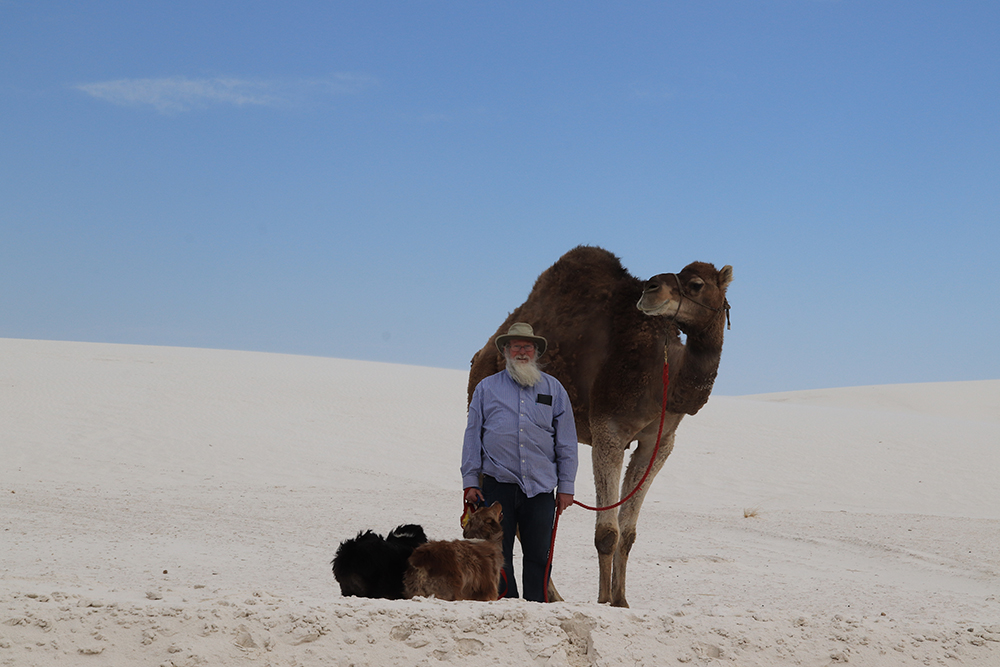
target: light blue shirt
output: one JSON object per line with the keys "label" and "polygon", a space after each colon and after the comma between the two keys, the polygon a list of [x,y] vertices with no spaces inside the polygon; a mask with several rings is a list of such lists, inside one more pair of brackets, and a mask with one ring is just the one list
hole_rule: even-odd
{"label": "light blue shirt", "polygon": [[464,439],[461,469],[463,488],[478,487],[480,472],[504,483],[517,483],[529,498],[556,489],[560,493],[574,494],[578,460],[577,453],[578,441],[572,409],[567,392],[558,380],[543,372],[540,381],[533,387],[521,387],[505,370],[483,379],[475,389],[469,406],[468,423]]}

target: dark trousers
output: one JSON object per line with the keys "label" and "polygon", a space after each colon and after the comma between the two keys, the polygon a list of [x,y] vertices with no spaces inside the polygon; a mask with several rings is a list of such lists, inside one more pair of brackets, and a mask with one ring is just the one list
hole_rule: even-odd
{"label": "dark trousers", "polygon": [[[515,534],[519,529],[523,560],[522,580],[524,589],[524,600],[543,602],[547,584],[544,580],[555,513],[555,497],[553,492],[543,493],[529,499],[517,484],[497,482],[493,477],[483,476],[482,490],[487,506],[496,501],[501,502],[503,517],[502,522],[504,530],[503,548],[506,579],[506,597],[518,598],[518,589],[512,566]],[[503,591],[505,583],[501,580],[498,590]]]}

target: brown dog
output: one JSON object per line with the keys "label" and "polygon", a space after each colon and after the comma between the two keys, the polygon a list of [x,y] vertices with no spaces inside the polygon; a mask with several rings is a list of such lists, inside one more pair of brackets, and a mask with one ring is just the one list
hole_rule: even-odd
{"label": "brown dog", "polygon": [[493,601],[498,599],[498,584],[503,563],[502,545],[503,529],[501,524],[502,510],[500,503],[496,502],[491,506],[474,512],[463,530],[464,540],[442,541],[431,541],[416,547],[409,559],[409,564],[403,578],[404,593],[407,598],[418,596],[428,597],[433,596],[448,601],[463,600]]}

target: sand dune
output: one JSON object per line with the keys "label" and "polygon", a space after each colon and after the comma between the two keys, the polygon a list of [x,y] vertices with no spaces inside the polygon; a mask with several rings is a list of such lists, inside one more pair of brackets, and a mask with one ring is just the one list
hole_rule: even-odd
{"label": "sand dune", "polygon": [[[573,507],[561,520],[553,575],[568,602],[548,605],[521,602],[451,603],[425,599],[394,601],[342,598],[328,565],[339,542],[369,527],[382,533],[403,522],[420,522],[432,538],[457,538],[460,503],[459,451],[465,416],[465,372],[353,361],[225,351],[0,339],[0,665],[407,665],[667,665],[679,663],[749,665],[1000,665],[1000,381],[847,388],[740,397],[714,397],[700,414],[681,423],[675,451],[649,492],[630,566],[628,610],[596,605],[597,570],[591,513]],[[588,447],[582,447],[578,497],[593,500]]]}

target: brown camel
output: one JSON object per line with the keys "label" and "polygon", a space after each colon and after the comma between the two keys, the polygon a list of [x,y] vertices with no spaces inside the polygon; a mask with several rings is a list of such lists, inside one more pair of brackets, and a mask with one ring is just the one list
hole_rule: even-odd
{"label": "brown camel", "polygon": [[[638,485],[654,452],[662,407],[664,357],[669,361],[668,403],[659,449],[644,487],[616,510],[597,512],[595,542],[599,559],[599,602],[627,608],[625,589],[627,560],[635,538],[639,511],[650,484],[673,448],[676,428],[685,414],[695,414],[707,402],[717,374],[729,308],[725,293],[732,279],[731,265],[718,270],[709,263],[692,262],[679,273],[663,273],[644,282],[628,273],[614,254],[598,247],[580,246],[567,253],[540,275],[526,301],[510,314],[494,336],[507,331],[512,322],[527,322],[550,343],[543,359],[544,370],[560,380],[571,398],[580,443],[591,444],[597,508],[612,505]],[[491,338],[472,359],[468,390],[470,396],[481,379],[506,367]],[[637,444],[619,491],[624,452],[634,440]]]}

